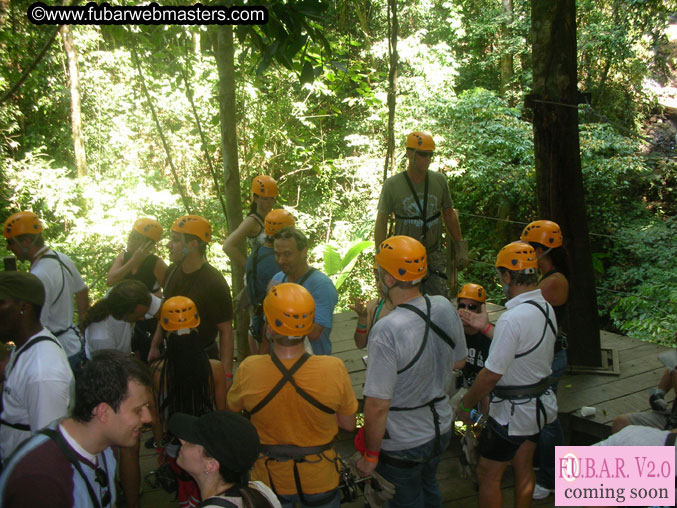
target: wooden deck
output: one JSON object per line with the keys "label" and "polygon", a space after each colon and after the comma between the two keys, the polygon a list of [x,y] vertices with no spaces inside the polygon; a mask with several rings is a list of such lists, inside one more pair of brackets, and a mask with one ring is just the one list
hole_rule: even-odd
{"label": "wooden deck", "polygon": [[[601,338],[602,347],[615,349],[619,361],[620,375],[567,373],[560,382],[558,405],[567,443],[583,445],[598,441],[608,436],[613,419],[620,414],[636,411],[649,411],[648,389],[656,386],[665,369],[656,356],[666,348],[602,331]],[[459,457],[461,452],[459,439],[455,435],[439,466],[438,477],[445,507],[472,508],[478,507],[477,494],[469,480],[460,477]],[[353,338],[357,316],[352,312],[334,315],[334,323],[331,335],[334,356],[341,358],[347,367],[357,398],[361,399],[365,373],[365,365],[362,359],[367,351],[356,349]],[[144,484],[141,506],[145,508],[173,507],[177,504],[163,491],[154,491]],[[503,479],[503,507],[513,507],[513,481],[511,467]],[[342,432],[339,436],[337,448],[342,456],[347,457],[352,454],[352,436]],[[143,475],[155,467],[154,451],[141,449],[141,464]],[[490,321],[494,322],[505,309],[497,305],[489,304]],[[582,418],[579,411],[582,406],[596,407],[595,417]],[[542,501],[534,501],[533,506],[554,507],[554,495]],[[362,508],[363,504],[359,501],[344,505],[351,508]]]}

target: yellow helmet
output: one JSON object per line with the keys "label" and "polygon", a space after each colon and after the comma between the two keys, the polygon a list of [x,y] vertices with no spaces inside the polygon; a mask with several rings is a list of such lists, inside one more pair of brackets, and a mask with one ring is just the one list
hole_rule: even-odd
{"label": "yellow helmet", "polygon": [[13,214],[6,220],[3,226],[3,234],[6,239],[10,239],[19,236],[29,234],[36,235],[43,231],[43,226],[37,215],[30,211],[22,211]]}
{"label": "yellow helmet", "polygon": [[177,219],[171,228],[171,231],[183,234],[188,234],[196,236],[201,240],[208,243],[212,237],[212,229],[210,224],[207,220],[200,216],[194,215],[186,215]]}
{"label": "yellow helmet", "polygon": [[313,297],[303,286],[293,283],[283,283],[272,287],[263,302],[263,309],[267,322],[276,333],[289,337],[302,337],[308,334],[313,328],[315,309],[315,303]]}
{"label": "yellow helmet", "polygon": [[406,143],[406,148],[411,149],[425,151],[434,151],[435,147],[434,141],[431,135],[428,132],[416,131],[411,133],[407,136]]}
{"label": "yellow helmet", "polygon": [[486,292],[484,288],[480,285],[472,283],[468,283],[463,286],[459,292],[456,298],[465,298],[474,300],[480,302],[486,302]]}
{"label": "yellow helmet", "polygon": [[262,197],[276,197],[279,193],[277,183],[275,179],[270,176],[264,175],[259,175],[254,178],[252,182],[251,190],[252,194]]}
{"label": "yellow helmet", "polygon": [[162,225],[158,222],[152,219],[148,218],[140,218],[135,222],[133,226],[133,230],[143,236],[147,237],[155,242],[159,241],[162,235],[163,229]]}
{"label": "yellow helmet", "polygon": [[285,227],[292,227],[296,224],[293,215],[289,212],[283,209],[276,209],[270,211],[265,218],[265,232],[266,236],[272,237],[279,231]]}
{"label": "yellow helmet", "polygon": [[184,296],[176,296],[168,299],[164,302],[161,311],[161,325],[164,330],[169,331],[175,331],[185,329],[196,328],[200,323],[200,319],[195,304],[191,299]]}
{"label": "yellow helmet", "polygon": [[377,264],[397,280],[402,281],[413,282],[421,280],[427,274],[427,256],[425,247],[416,239],[406,236],[400,236],[389,237],[381,243],[379,253],[376,254],[375,259]]}
{"label": "yellow helmet", "polygon": [[505,268],[512,271],[524,271],[527,273],[534,273],[538,265],[537,257],[532,246],[522,241],[515,241],[503,247],[498,253],[495,266]]}
{"label": "yellow helmet", "polygon": [[531,243],[538,243],[546,247],[551,248],[561,247],[562,243],[562,235],[561,230],[558,224],[552,221],[546,220],[539,220],[529,223],[524,229],[521,236],[521,240]]}

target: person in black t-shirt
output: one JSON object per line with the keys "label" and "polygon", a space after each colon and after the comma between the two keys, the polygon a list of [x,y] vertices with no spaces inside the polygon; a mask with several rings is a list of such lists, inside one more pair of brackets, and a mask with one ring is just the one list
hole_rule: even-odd
{"label": "person in black t-shirt", "polygon": [[489,334],[493,335],[493,326],[488,323],[482,328],[477,328],[476,315],[481,314],[486,301],[486,292],[481,285],[471,283],[463,286],[457,296],[457,308],[463,324],[468,351],[467,359],[463,372],[465,383],[470,386],[479,372],[481,371],[488,356],[491,339]]}
{"label": "person in black t-shirt", "polygon": [[[205,255],[207,245],[212,238],[211,224],[201,216],[188,215],[178,218],[171,229],[171,236],[168,246],[172,263],[168,269],[164,287],[164,297],[185,296],[193,300],[197,308],[201,321],[198,331],[201,345],[210,358],[221,360],[229,388],[232,380],[233,346],[233,309],[230,289],[222,274],[206,261]],[[148,360],[151,361],[159,357],[161,340],[163,333],[159,324],[152,342]],[[215,341],[218,334],[218,347]]]}

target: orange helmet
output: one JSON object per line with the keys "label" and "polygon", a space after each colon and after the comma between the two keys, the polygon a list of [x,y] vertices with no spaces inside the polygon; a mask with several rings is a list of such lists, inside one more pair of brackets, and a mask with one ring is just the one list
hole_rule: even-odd
{"label": "orange helmet", "polygon": [[554,222],[547,220],[540,220],[529,223],[524,229],[521,236],[521,240],[531,243],[538,243],[546,247],[553,248],[560,247],[562,244],[562,234],[559,225]]}
{"label": "orange helmet", "polygon": [[416,131],[411,133],[407,136],[406,143],[406,148],[411,149],[425,151],[433,151],[435,148],[435,144],[431,134],[426,132]]}
{"label": "orange helmet", "polygon": [[465,298],[474,300],[480,302],[486,302],[486,292],[484,288],[480,285],[472,283],[464,285],[461,289],[456,298]]}
{"label": "orange helmet", "polygon": [[538,265],[538,261],[533,247],[522,241],[515,241],[503,247],[498,253],[495,266],[505,268],[512,271],[523,271],[526,273],[534,273]]}
{"label": "orange helmet", "polygon": [[375,259],[377,264],[397,280],[401,281],[414,282],[419,281],[427,274],[427,256],[425,247],[416,239],[406,236],[393,236],[385,240],[381,243],[379,253],[376,254]]}
{"label": "orange helmet", "polygon": [[133,230],[142,235],[155,242],[159,241],[162,235],[163,229],[162,225],[158,222],[152,219],[148,218],[140,218],[135,222],[133,226]]}
{"label": "orange helmet", "polygon": [[29,234],[38,234],[44,230],[41,222],[37,216],[33,212],[27,211],[21,211],[10,216],[5,222],[3,226],[3,234],[6,239],[10,239],[19,236]]}
{"label": "orange helmet", "polygon": [[212,237],[212,229],[210,224],[207,220],[200,216],[194,215],[186,215],[177,219],[171,228],[172,231],[184,234],[188,234],[196,236],[201,240],[208,243]]}
{"label": "orange helmet", "polygon": [[252,194],[262,197],[276,197],[279,193],[277,183],[275,179],[270,176],[264,175],[259,175],[254,178],[252,182],[251,190]]}
{"label": "orange helmet", "polygon": [[265,234],[271,237],[273,236],[284,227],[292,227],[296,224],[293,215],[284,209],[276,209],[270,211],[265,218]]}
{"label": "orange helmet", "polygon": [[161,325],[164,330],[169,331],[175,331],[185,329],[196,328],[200,323],[200,319],[195,304],[191,299],[184,296],[175,296],[166,300],[162,306],[161,313]]}
{"label": "orange helmet", "polygon": [[313,297],[303,286],[293,283],[283,283],[272,287],[263,302],[263,309],[267,322],[276,333],[289,337],[302,337],[308,334],[313,328],[315,309],[315,303]]}

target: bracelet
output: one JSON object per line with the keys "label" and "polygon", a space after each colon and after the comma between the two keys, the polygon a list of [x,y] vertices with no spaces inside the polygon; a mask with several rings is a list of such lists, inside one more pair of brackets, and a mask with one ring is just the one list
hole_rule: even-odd
{"label": "bracelet", "polygon": [[355,330],[355,334],[365,334],[367,333],[366,329],[363,330],[357,329]]}
{"label": "bracelet", "polygon": [[378,461],[378,457],[371,457],[365,453],[363,456],[367,461],[373,463],[377,463]]}
{"label": "bracelet", "polygon": [[367,325],[366,324],[362,324],[358,322],[357,325],[356,323],[357,328],[364,329],[366,329]]}
{"label": "bracelet", "polygon": [[488,325],[480,332],[484,335],[490,330],[493,325],[490,323],[486,324]]}
{"label": "bracelet", "polygon": [[365,451],[365,455],[367,455],[374,458],[378,457],[380,454],[380,449],[379,451],[375,451],[367,449]]}
{"label": "bracelet", "polygon": [[225,373],[226,380],[227,379],[231,379],[233,378],[233,374],[231,373]]}
{"label": "bracelet", "polygon": [[460,403],[460,408],[464,411],[470,413],[471,411],[471,409],[468,409],[463,406],[462,401]]}

